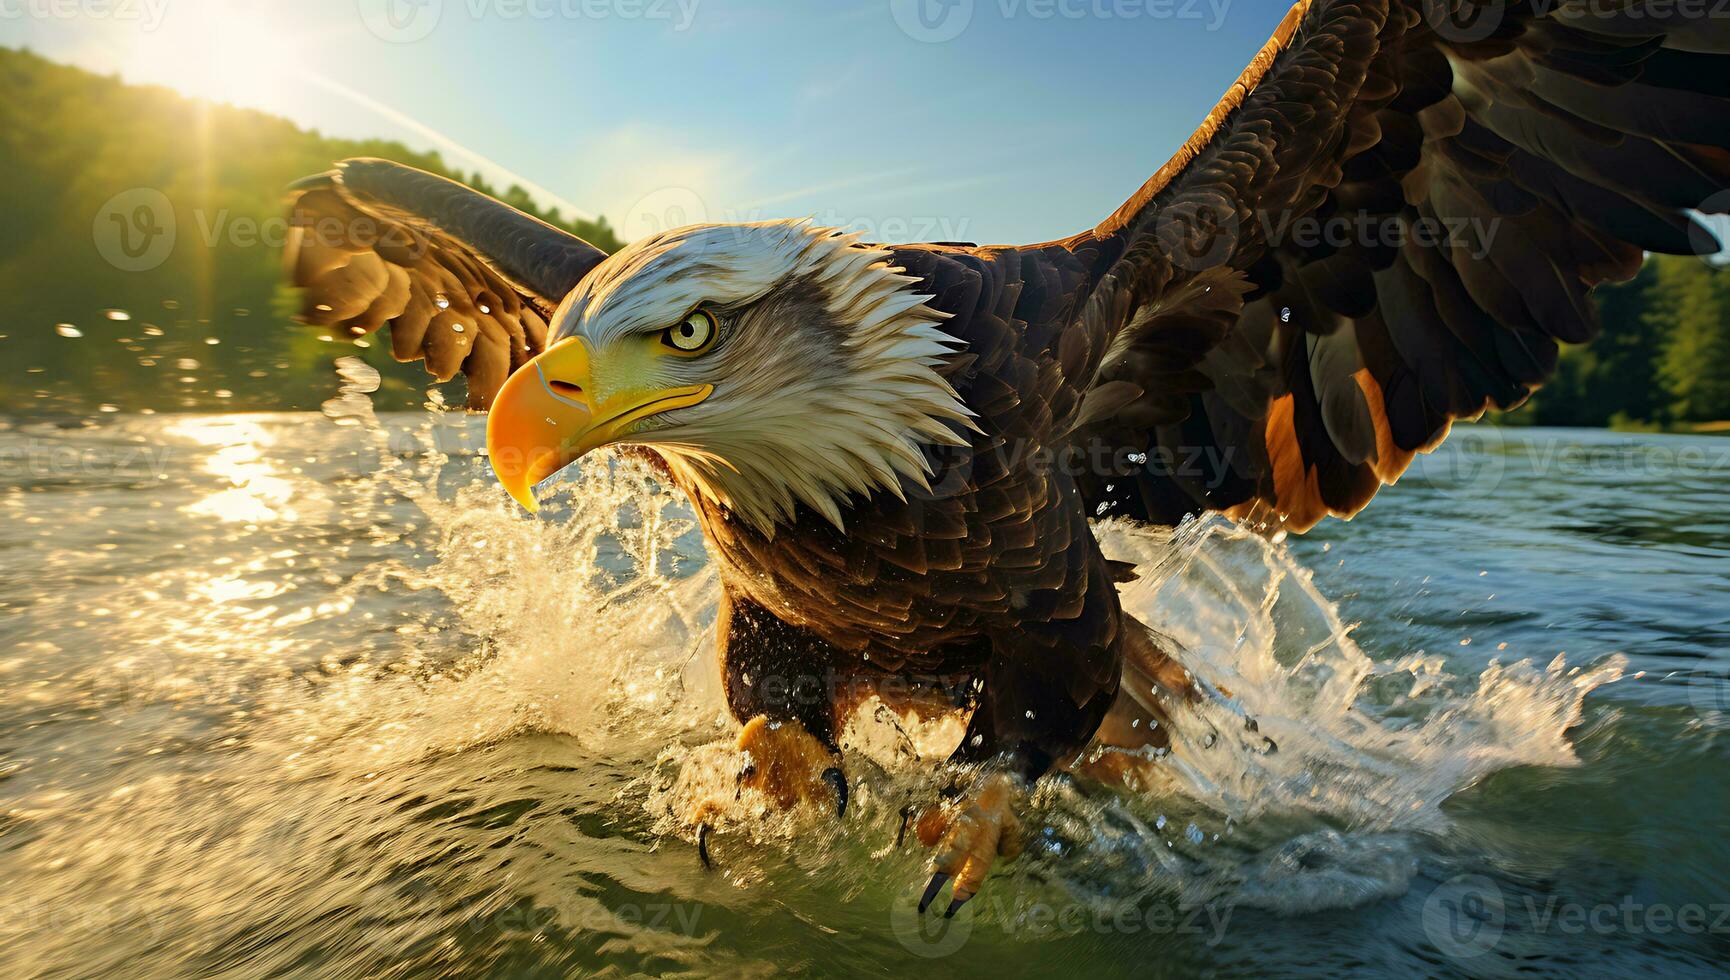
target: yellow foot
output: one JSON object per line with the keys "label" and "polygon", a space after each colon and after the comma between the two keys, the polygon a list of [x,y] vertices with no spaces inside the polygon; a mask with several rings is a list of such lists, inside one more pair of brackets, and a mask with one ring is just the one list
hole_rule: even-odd
{"label": "yellow foot", "polygon": [[954,879],[953,898],[945,914],[949,918],[980,890],[997,858],[1012,859],[1020,854],[1024,846],[1021,826],[1013,811],[1023,792],[1016,780],[1003,772],[987,775],[972,792],[951,803],[929,809],[920,817],[915,832],[924,846],[937,848],[932,861],[933,875],[917,907],[924,914],[949,880]]}
{"label": "yellow foot", "polygon": [[836,753],[813,736],[797,721],[772,722],[764,715],[750,720],[740,733],[736,746],[741,758],[739,786],[759,792],[776,805],[785,809],[808,803],[834,804],[838,815],[844,815],[848,799],[847,787]]}
{"label": "yellow foot", "polygon": [[724,789],[719,785],[693,788],[683,811],[686,825],[701,826],[720,819],[736,807],[740,793],[748,788],[761,794],[772,805],[785,811],[807,803],[833,805],[843,816],[848,799],[847,785],[839,766],[839,756],[812,735],[798,721],[772,722],[765,716],[758,716],[746,724],[736,740],[737,764],[736,775]]}
{"label": "yellow foot", "polygon": [[745,725],[737,740],[738,768],[732,789],[723,795],[719,786],[697,789],[687,798],[684,810],[685,825],[697,827],[698,854],[705,866],[714,867],[708,844],[711,828],[725,821],[729,812],[736,812],[740,794],[747,789],[757,792],[772,805],[786,811],[808,804],[834,807],[837,816],[845,816],[849,795],[838,754],[810,734],[799,721],[772,722],[765,716],[758,716]]}

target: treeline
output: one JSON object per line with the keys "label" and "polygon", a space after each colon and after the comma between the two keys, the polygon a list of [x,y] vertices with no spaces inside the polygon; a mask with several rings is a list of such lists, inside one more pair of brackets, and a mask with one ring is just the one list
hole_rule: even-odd
{"label": "treeline", "polygon": [[1730,420],[1730,268],[1687,257],[1652,256],[1631,282],[1599,288],[1597,296],[1604,332],[1594,344],[1564,350],[1556,378],[1521,409],[1505,417],[1508,421],[1544,425],[1690,428]]}
{"label": "treeline", "polygon": [[[351,155],[389,158],[469,182],[611,251],[620,245],[607,224],[576,221],[540,208],[520,186],[499,189],[454,171],[436,154],[414,152],[396,142],[332,139],[261,112],[212,105],[162,88],[137,86],[48,61],[27,51],[0,48],[0,315],[0,412],[89,412],[108,404],[122,410],[314,408],[332,393],[330,362],[338,351],[315,331],[288,324],[294,301],[282,284],[280,244],[286,230],[284,187]],[[386,401],[399,407],[419,403],[426,376],[390,361],[387,342],[359,351],[387,372]]]}

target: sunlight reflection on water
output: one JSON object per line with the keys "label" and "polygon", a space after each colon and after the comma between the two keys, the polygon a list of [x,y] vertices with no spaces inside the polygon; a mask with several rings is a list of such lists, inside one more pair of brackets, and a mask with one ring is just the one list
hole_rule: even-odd
{"label": "sunlight reflection on water", "polygon": [[[632,468],[598,463],[537,522],[517,514],[486,474],[476,418],[394,415],[376,429],[304,415],[114,417],[90,428],[27,423],[0,429],[0,445],[42,453],[1,501],[0,640],[0,872],[13,887],[0,907],[0,947],[17,972],[241,973],[760,972],[790,964],[825,973],[900,971],[922,959],[892,916],[921,877],[923,854],[891,847],[900,805],[934,789],[919,769],[855,748],[856,813],[790,842],[775,826],[726,836],[720,874],[705,874],[664,818],[664,796],[684,767],[727,733],[707,657],[715,584],[687,509]],[[1702,835],[1703,814],[1723,813],[1723,717],[1693,693],[1726,669],[1723,493],[1662,473],[1605,487],[1594,472],[1565,487],[1572,507],[1552,507],[1563,472],[1522,497],[1510,495],[1533,458],[1524,436],[1503,440],[1506,474],[1488,495],[1450,491],[1447,470],[1407,482],[1362,519],[1274,549],[1218,523],[1167,536],[1107,531],[1152,570],[1126,597],[1182,643],[1196,670],[1230,690],[1282,749],[1264,757],[1229,713],[1202,719],[1224,737],[1209,751],[1184,746],[1159,790],[1128,799],[1057,781],[1040,793],[1040,844],[983,895],[959,969],[1125,970],[1147,964],[1259,974],[1380,962],[1389,974],[1435,971],[1421,912],[1438,883],[1464,872],[1494,876],[1512,904],[1529,895],[1615,901],[1636,879],[1648,900],[1706,901],[1722,883],[1725,844]],[[1028,902],[1098,914],[1163,906],[1234,911],[1223,934],[1035,929]],[[1708,963],[1711,936],[1596,937],[1627,965]],[[1608,678],[1620,651],[1631,679],[1579,699]]]}
{"label": "sunlight reflection on water", "polygon": [[227,486],[184,508],[187,514],[210,516],[226,522],[256,523],[297,520],[300,513],[288,504],[294,499],[296,487],[293,482],[278,475],[273,463],[266,458],[266,451],[276,440],[256,421],[219,417],[178,420],[168,428],[167,435],[215,448],[202,464],[205,471],[228,482]]}

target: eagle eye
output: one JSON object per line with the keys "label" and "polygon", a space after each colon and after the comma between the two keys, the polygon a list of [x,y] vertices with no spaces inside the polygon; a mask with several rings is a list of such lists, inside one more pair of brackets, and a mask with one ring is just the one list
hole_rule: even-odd
{"label": "eagle eye", "polygon": [[707,311],[699,308],[692,311],[679,323],[663,331],[661,338],[662,343],[680,355],[691,356],[703,353],[712,345],[718,333],[713,315]]}

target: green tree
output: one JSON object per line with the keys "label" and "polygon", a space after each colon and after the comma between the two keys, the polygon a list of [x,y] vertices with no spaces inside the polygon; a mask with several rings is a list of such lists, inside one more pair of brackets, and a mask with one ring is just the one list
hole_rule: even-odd
{"label": "green tree", "polygon": [[1669,401],[1668,410],[1674,421],[1707,422],[1730,419],[1730,271],[1691,259],[1660,256],[1649,263],[1655,269],[1654,286],[1647,292],[1649,307],[1647,319],[1660,327],[1666,339],[1659,353],[1657,372]]}

